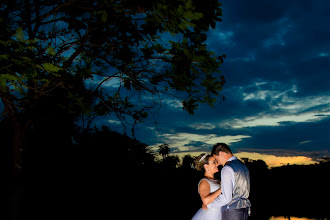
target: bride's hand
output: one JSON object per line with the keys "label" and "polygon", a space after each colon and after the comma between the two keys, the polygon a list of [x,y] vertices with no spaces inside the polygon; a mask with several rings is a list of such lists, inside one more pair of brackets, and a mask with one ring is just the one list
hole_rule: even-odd
{"label": "bride's hand", "polygon": [[203,210],[209,209],[208,208],[203,202],[202,207]]}

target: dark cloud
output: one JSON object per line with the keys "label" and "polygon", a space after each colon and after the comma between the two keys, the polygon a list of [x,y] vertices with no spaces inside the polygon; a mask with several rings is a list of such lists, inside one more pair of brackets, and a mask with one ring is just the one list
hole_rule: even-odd
{"label": "dark cloud", "polygon": [[288,8],[282,2],[282,4],[277,1],[270,1],[258,0],[250,1],[238,0],[233,1],[227,1],[223,2],[223,10],[224,20],[226,23],[227,19],[231,22],[239,22],[260,23],[271,22],[275,20],[284,15]]}
{"label": "dark cloud", "polygon": [[228,55],[220,70],[227,80],[221,95],[226,96],[226,101],[217,103],[214,108],[204,105],[200,106],[195,115],[190,115],[185,112],[173,102],[163,101],[161,110],[155,112],[152,118],[137,126],[137,138],[150,145],[168,141],[174,143],[176,134],[181,138],[191,136],[191,140],[184,139],[181,146],[172,148],[176,151],[199,151],[212,148],[212,144],[202,137],[241,137],[230,144],[234,151],[253,151],[281,156],[309,156],[316,152],[320,152],[324,155],[329,154],[330,144],[330,89],[328,85],[330,80],[330,32],[328,26],[330,19],[330,1],[309,1],[305,0],[279,1],[257,0],[251,1],[241,0],[223,1],[223,22],[218,23],[214,31],[209,32],[207,46],[219,55],[224,54]]}
{"label": "dark cloud", "polygon": [[326,119],[319,122],[299,123],[284,123],[279,126],[273,127],[272,126],[266,127],[257,127],[249,129],[248,133],[252,137],[248,139],[244,139],[240,142],[234,144],[235,147],[243,150],[249,151],[249,149],[253,149],[258,152],[265,152],[262,150],[266,150],[270,153],[273,148],[274,150],[274,155],[276,151],[278,155],[282,150],[281,157],[288,151],[296,152],[296,154],[302,154],[308,152],[316,152],[320,151],[329,153],[329,148],[330,138],[328,134],[330,134],[330,119],[328,116]]}

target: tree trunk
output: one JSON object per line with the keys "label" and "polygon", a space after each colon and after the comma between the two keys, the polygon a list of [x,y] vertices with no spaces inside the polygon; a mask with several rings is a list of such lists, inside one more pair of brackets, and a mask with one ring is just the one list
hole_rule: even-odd
{"label": "tree trunk", "polygon": [[31,124],[29,120],[26,122],[21,122],[15,119],[12,119],[13,133],[14,131],[13,140],[13,174],[16,178],[17,177],[21,174],[22,168],[22,153],[24,144],[26,144],[26,136],[28,129],[30,125]]}
{"label": "tree trunk", "polygon": [[24,187],[23,183],[21,182],[22,164],[22,157],[23,147],[26,143],[27,132],[31,123],[29,121],[25,122],[15,119],[17,118],[12,118],[11,123],[13,131],[12,161],[11,172],[12,178],[10,182],[9,188],[8,199],[9,204],[8,211],[9,219],[14,220],[18,219],[21,214],[22,210],[22,203]]}

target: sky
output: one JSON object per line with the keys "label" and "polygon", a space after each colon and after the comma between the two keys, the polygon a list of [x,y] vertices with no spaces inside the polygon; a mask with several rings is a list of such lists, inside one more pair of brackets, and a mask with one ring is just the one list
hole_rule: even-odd
{"label": "sky", "polygon": [[[183,156],[187,154],[196,156],[203,152],[210,152],[213,145],[220,142],[227,143],[237,157],[247,157],[251,159],[263,159],[270,166],[276,166],[290,164],[307,164],[326,156],[330,158],[330,31],[329,27],[330,19],[330,1],[324,0],[309,1],[305,0],[279,0],[275,1],[265,0],[224,0],[222,4],[222,22],[218,22],[215,29],[208,31],[207,47],[219,55],[226,54],[226,58],[220,69],[226,80],[223,90],[220,94],[226,97],[225,101],[216,103],[213,108],[207,105],[201,105],[193,116],[183,111],[180,101],[173,98],[163,98],[161,109],[155,110],[154,114],[143,123],[139,124],[135,127],[135,137],[140,141],[149,145],[156,151],[161,144],[169,144],[172,154]],[[103,118],[98,122],[108,126],[113,130],[122,131],[122,126],[116,118]],[[108,86],[118,88],[119,82],[111,81]]]}
{"label": "sky", "polygon": [[[320,0],[313,1],[301,0],[280,1],[257,0],[252,1],[240,0],[222,2],[223,21],[218,23],[215,30],[209,31],[207,43],[208,47],[220,55],[226,53],[226,59],[220,69],[226,80],[222,93],[226,98],[225,102],[217,103],[214,108],[203,104],[193,116],[183,111],[179,101],[174,99],[166,99],[162,101],[162,108],[155,115],[157,125],[151,119],[136,127],[136,135],[137,139],[151,146],[156,150],[158,146],[164,143],[169,144],[172,153],[182,155],[186,154],[197,155],[203,152],[209,152],[215,143],[224,142],[230,146],[235,154],[253,159],[264,159],[269,166],[300,163],[307,164],[325,156],[329,157],[330,139],[330,32],[328,26],[330,22],[330,1]],[[117,126],[119,121],[109,120],[109,125],[113,127]]]}

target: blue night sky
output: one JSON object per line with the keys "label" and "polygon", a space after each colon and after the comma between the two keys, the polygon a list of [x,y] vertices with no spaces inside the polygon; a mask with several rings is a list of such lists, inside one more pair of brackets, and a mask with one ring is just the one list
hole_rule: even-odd
{"label": "blue night sky", "polygon": [[[161,108],[156,108],[153,113],[145,122],[136,126],[135,135],[138,140],[149,145],[156,151],[158,146],[164,143],[169,144],[172,153],[180,155],[187,154],[196,155],[202,152],[209,152],[215,143],[224,142],[230,146],[235,154],[253,159],[264,159],[270,166],[289,163],[308,163],[313,155],[319,158],[330,155],[330,39],[330,1],[324,0],[309,1],[305,0],[280,0],[276,1],[264,0],[256,0],[250,1],[242,0],[222,1],[223,21],[218,23],[215,29],[209,31],[207,43],[209,49],[219,55],[226,54],[226,58],[220,69],[226,80],[223,90],[220,94],[226,97],[226,101],[216,103],[213,108],[207,105],[201,105],[194,115],[190,115],[182,110],[181,102],[172,97],[162,97]],[[97,125],[103,124],[109,126],[112,130],[122,131],[122,126],[117,118],[98,118]],[[109,90],[118,88],[119,82],[114,80],[106,84]]]}
{"label": "blue night sky", "polygon": [[[171,153],[187,153],[209,151],[216,142],[225,142],[229,144],[235,153],[251,152],[245,155],[253,157],[253,153],[262,159],[274,155],[280,162],[280,157],[298,157],[307,160],[312,155],[318,154],[319,158],[329,156],[330,140],[330,33],[329,25],[330,21],[330,2],[325,0],[309,1],[305,0],[275,1],[258,0],[252,1],[237,0],[233,1],[223,1],[223,21],[217,24],[216,29],[209,31],[207,45],[219,55],[223,54],[227,55],[224,63],[221,67],[221,73],[226,77],[226,83],[221,94],[227,98],[223,103],[218,102],[214,108],[204,105],[200,107],[194,116],[182,111],[182,107],[179,101],[172,98],[162,100],[162,106],[160,110],[155,111],[154,116],[136,127],[136,136],[138,140],[155,147],[163,143],[169,144],[171,148]],[[109,120],[107,125],[113,128],[120,127],[117,120]],[[295,162],[290,160],[285,160],[280,163]]]}

